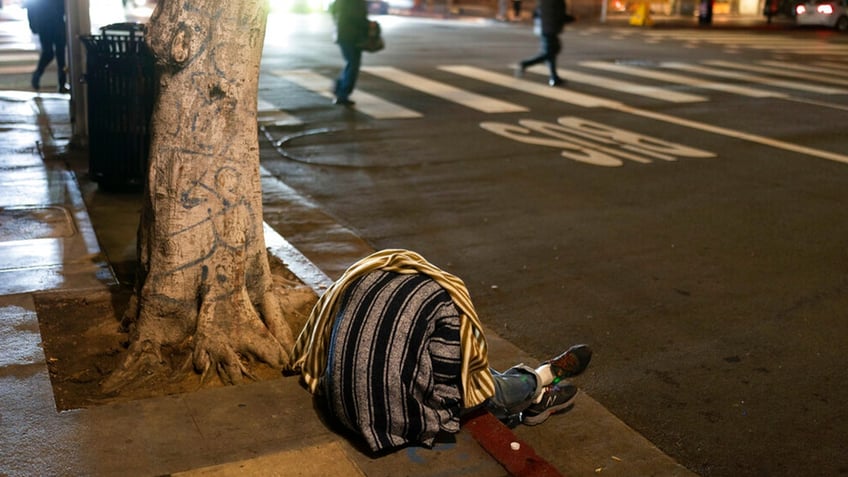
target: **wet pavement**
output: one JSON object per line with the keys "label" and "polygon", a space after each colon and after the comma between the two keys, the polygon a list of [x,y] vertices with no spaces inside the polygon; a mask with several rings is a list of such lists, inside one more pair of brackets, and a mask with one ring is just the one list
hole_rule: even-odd
{"label": "wet pavement", "polygon": [[0,164],[3,172],[0,176],[0,263],[0,290],[4,294],[22,293],[71,287],[88,287],[107,286],[114,283],[104,257],[98,254],[97,240],[87,218],[87,213],[72,173],[59,164],[52,164],[42,160],[42,154],[52,155],[62,146],[55,135],[63,135],[67,131],[53,129],[50,124],[39,120],[52,114],[67,116],[68,97],[60,95],[45,95],[38,97],[28,93],[3,93],[2,98],[4,112],[0,126],[3,130],[3,141],[0,147]]}

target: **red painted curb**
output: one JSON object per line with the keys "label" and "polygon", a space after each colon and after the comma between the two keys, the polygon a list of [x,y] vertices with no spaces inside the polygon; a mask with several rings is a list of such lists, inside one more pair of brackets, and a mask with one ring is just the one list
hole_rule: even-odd
{"label": "red painted curb", "polygon": [[[486,410],[477,410],[464,418],[462,427],[470,432],[477,442],[508,471],[510,475],[517,477],[563,477],[561,473],[552,465],[535,453],[531,446],[517,437],[508,427]],[[515,442],[520,446],[514,451],[510,445]]]}

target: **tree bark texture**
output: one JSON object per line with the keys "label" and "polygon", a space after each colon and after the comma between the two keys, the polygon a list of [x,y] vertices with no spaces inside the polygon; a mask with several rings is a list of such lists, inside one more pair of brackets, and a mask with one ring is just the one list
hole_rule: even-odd
{"label": "tree bark texture", "polygon": [[[266,0],[160,0],[148,25],[146,40],[157,60],[158,92],[151,125],[150,167],[138,237],[140,272],[135,294],[124,320],[130,327],[130,347],[122,365],[103,384],[107,392],[143,379],[157,368],[169,367],[186,373],[191,365],[206,378],[216,374],[226,383],[236,383],[251,375],[250,365],[258,361],[279,369],[287,364],[293,339],[280,297],[275,291],[264,241],[256,114],[259,71],[268,9]],[[182,363],[169,363],[171,354],[186,357]]]}

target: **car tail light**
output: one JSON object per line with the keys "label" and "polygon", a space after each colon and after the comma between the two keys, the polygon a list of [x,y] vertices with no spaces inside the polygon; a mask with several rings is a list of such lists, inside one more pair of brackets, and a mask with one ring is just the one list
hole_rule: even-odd
{"label": "car tail light", "polygon": [[805,12],[806,14],[806,9],[805,5],[801,4],[800,4],[795,7],[795,11],[797,15],[803,15]]}
{"label": "car tail light", "polygon": [[829,15],[833,14],[834,10],[833,5],[829,4],[820,4],[822,5],[818,5],[816,9],[818,13]]}

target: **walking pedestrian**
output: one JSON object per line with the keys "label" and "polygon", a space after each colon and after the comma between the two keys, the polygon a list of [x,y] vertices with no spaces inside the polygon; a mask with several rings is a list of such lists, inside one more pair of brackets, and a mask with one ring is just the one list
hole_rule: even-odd
{"label": "walking pedestrian", "polygon": [[513,16],[513,20],[516,21],[521,21],[522,0],[512,0]]}
{"label": "walking pedestrian", "polygon": [[66,82],[66,36],[65,7],[64,0],[27,0],[24,5],[27,10],[29,25],[32,32],[38,35],[41,47],[40,57],[36,69],[31,76],[31,86],[37,92],[40,88],[40,80],[48,65],[55,59],[58,71],[58,90],[61,94],[69,92]]}
{"label": "walking pedestrian", "polygon": [[541,51],[535,56],[520,62],[516,71],[517,75],[522,76],[527,68],[539,63],[546,62],[549,68],[549,86],[561,86],[565,83],[558,75],[556,64],[557,56],[561,52],[560,34],[567,19],[565,0],[540,0],[539,5],[534,12],[534,22],[539,22],[539,31]]}
{"label": "walking pedestrian", "polygon": [[335,83],[335,104],[346,106],[351,106],[355,104],[349,97],[353,91],[359,74],[362,56],[362,44],[368,36],[369,22],[367,16],[367,6],[365,0],[336,0],[332,7],[332,12],[336,25],[336,41],[340,48],[342,56],[345,61],[345,65]]}
{"label": "walking pedestrian", "polygon": [[571,408],[578,389],[562,379],[581,373],[589,364],[592,352],[587,345],[577,345],[534,368],[519,364],[500,374],[489,367],[486,341],[474,307],[462,280],[434,266],[418,254],[407,250],[391,249],[377,252],[355,263],[319,299],[298,338],[292,353],[292,371],[300,373],[309,390],[323,401],[323,408],[346,428],[363,438],[374,453],[409,444],[431,445],[439,431],[458,433],[461,413],[483,406],[506,423],[542,424],[551,414]]}

